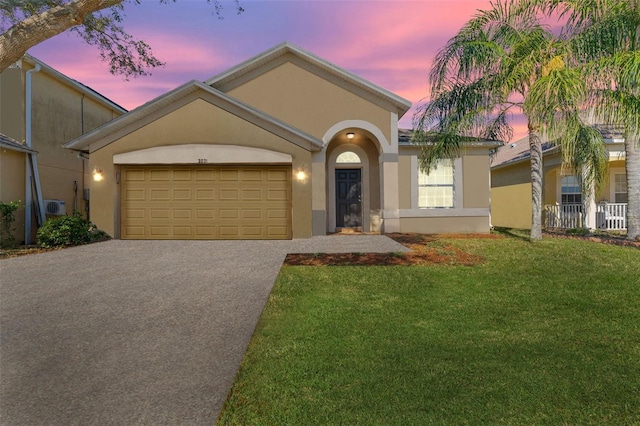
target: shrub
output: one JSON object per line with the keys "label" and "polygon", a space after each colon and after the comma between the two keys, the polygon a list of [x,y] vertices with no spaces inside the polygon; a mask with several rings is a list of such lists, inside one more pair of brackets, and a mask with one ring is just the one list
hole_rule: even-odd
{"label": "shrub", "polygon": [[15,221],[15,212],[20,206],[20,201],[12,201],[7,203],[0,202],[0,247],[5,248],[13,248],[16,244],[16,240],[13,231],[12,225]]}
{"label": "shrub", "polygon": [[65,216],[49,219],[37,230],[36,239],[39,246],[46,247],[53,247],[85,244],[109,238],[105,232],[97,229],[95,225],[77,213],[72,216]]}

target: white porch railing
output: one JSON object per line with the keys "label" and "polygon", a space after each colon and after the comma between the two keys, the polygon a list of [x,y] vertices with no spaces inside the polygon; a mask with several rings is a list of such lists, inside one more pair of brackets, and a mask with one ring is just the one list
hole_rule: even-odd
{"label": "white porch railing", "polygon": [[596,210],[596,223],[597,229],[606,230],[626,230],[627,228],[626,222],[627,204],[625,203],[602,203],[597,205]]}
{"label": "white porch railing", "polygon": [[[583,204],[557,204],[555,205],[545,205],[543,212],[544,214],[543,219],[545,228],[561,228],[566,229],[583,227],[586,219],[583,214],[585,211]],[[596,222],[595,227],[600,230],[626,230],[626,217],[627,203],[601,203],[596,205]],[[588,225],[593,228],[593,223]]]}
{"label": "white porch railing", "polygon": [[544,205],[544,224],[546,228],[564,228],[568,229],[573,228],[579,228],[583,227],[583,204],[558,204],[554,205]]}

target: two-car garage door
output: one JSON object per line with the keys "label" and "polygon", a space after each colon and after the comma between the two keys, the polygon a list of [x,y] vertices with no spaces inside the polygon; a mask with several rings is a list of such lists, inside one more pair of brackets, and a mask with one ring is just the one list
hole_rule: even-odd
{"label": "two-car garage door", "polygon": [[291,239],[291,166],[217,166],[205,165],[183,166],[145,166],[138,165],[121,167],[121,239]]}

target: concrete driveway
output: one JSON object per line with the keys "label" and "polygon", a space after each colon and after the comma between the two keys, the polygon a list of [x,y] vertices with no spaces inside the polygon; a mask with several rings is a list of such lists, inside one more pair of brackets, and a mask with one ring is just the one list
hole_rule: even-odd
{"label": "concrete driveway", "polygon": [[0,260],[0,425],[194,425],[215,423],[265,303],[287,253],[407,251],[404,247],[383,236],[342,236],[338,235],[291,241],[112,241],[22,257]]}

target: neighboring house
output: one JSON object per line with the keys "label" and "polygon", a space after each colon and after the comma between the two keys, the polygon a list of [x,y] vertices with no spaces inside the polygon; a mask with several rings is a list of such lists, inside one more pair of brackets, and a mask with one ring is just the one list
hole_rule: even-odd
{"label": "neighboring house", "polygon": [[4,202],[20,200],[23,207],[16,212],[16,240],[32,243],[38,224],[49,214],[73,214],[74,210],[87,216],[88,181],[87,160],[77,153],[64,149],[62,145],[72,139],[127,112],[122,108],[79,82],[69,78],[29,55],[25,55],[21,60],[0,74],[0,132],[1,136],[0,155],[0,200]]}
{"label": "neighboring house", "polygon": [[[598,126],[604,137],[609,156],[607,180],[598,194],[583,194],[579,176],[575,176],[573,171],[562,165],[560,148],[550,143],[543,144],[543,226],[547,228],[578,228],[582,227],[605,230],[626,230],[626,213],[627,201],[624,140],[623,136],[614,129],[602,126]],[[493,226],[527,229],[531,229],[531,179],[530,158],[528,138],[524,138],[498,149],[493,158],[491,169],[491,205]]]}
{"label": "neighboring house", "polygon": [[463,157],[443,162],[428,178],[419,173],[417,157],[419,150],[405,139],[399,143],[398,121],[412,106],[408,101],[291,44],[285,42],[202,83],[194,80],[153,100],[64,146],[90,155],[90,166],[98,179],[91,182],[92,219],[101,229],[120,239],[288,239],[323,235],[347,228],[369,232],[489,232],[489,150],[499,145],[496,141],[470,145]]}

